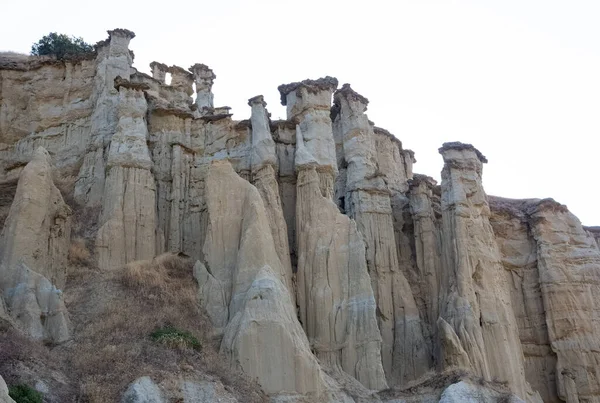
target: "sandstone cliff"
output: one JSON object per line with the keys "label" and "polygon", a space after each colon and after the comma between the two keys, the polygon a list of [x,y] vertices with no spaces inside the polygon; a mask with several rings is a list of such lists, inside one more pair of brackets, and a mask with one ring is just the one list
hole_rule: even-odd
{"label": "sandstone cliff", "polygon": [[[33,57],[16,61],[0,59],[0,225],[0,354],[11,366],[0,365],[7,382],[38,377],[58,390],[80,390],[89,401],[102,401],[105,385],[119,385],[107,395],[127,401],[211,401],[335,402],[506,401],[587,403],[600,402],[600,333],[599,322],[600,248],[598,227],[585,227],[562,205],[550,199],[511,200],[486,195],[483,184],[484,155],[472,145],[454,142],[439,148],[444,162],[441,186],[425,175],[414,174],[415,155],[392,134],[367,119],[368,99],[330,77],[293,82],[278,87],[288,117],[273,122],[261,95],[249,99],[248,120],[234,121],[228,107],[215,107],[212,88],[217,75],[204,63],[185,68],[152,62],[152,77],[132,68],[131,31],[116,28],[88,57],[62,61]],[[34,370],[25,353],[6,353],[10,337],[25,337],[51,344],[57,369],[45,358]],[[159,347],[147,340],[151,331],[175,325],[189,329],[177,337],[201,337],[202,354],[182,342]],[[64,396],[49,390],[47,401],[67,401]],[[112,360],[110,366],[98,360],[104,355]]]}

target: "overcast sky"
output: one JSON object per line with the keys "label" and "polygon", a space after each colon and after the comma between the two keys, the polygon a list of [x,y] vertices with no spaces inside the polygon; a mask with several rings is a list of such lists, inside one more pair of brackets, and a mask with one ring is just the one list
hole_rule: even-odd
{"label": "overcast sky", "polygon": [[248,98],[263,93],[273,118],[286,118],[276,87],[283,83],[332,75],[371,100],[367,114],[377,125],[389,130],[416,154],[415,172],[427,174],[439,180],[442,160],[437,150],[444,141],[470,142],[489,158],[483,176],[486,193],[514,198],[551,197],[568,206],[586,225],[600,225],[599,191],[600,111],[600,0],[410,0],[371,1],[298,0],[136,2],[108,0],[89,6],[80,1],[3,1],[0,29],[0,50],[29,52],[32,44],[51,31],[80,36],[92,44],[107,37],[106,29],[127,28],[137,33],[130,46],[135,53],[134,67],[148,73],[151,60],[188,67],[197,62],[208,64],[218,76],[213,88],[216,106],[231,105],[236,119],[249,118]]}

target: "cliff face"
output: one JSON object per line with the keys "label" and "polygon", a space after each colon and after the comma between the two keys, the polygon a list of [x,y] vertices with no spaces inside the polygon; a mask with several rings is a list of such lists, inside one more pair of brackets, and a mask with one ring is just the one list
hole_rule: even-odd
{"label": "cliff face", "polygon": [[[508,396],[530,402],[600,402],[600,288],[600,247],[597,227],[584,227],[565,207],[551,200],[510,200],[485,195],[482,178],[485,157],[470,144],[446,143],[440,150],[444,163],[441,186],[425,175],[413,174],[414,154],[390,133],[373,125],[365,114],[369,100],[330,77],[279,86],[287,120],[271,121],[262,95],[249,99],[249,120],[234,121],[227,107],[214,107],[212,89],[216,75],[206,66],[198,63],[189,69],[152,62],[152,77],[135,71],[128,45],[134,33],[118,28],[86,59],[61,62],[36,58],[12,63],[0,60],[0,210],[3,226],[0,242],[0,322],[30,337],[56,343],[79,338],[63,302],[71,234],[73,206],[79,235],[85,234],[93,251],[88,263],[101,273],[117,273],[127,265],[170,251],[192,259],[197,287],[197,306],[208,316],[211,337],[227,366],[256,380],[273,401],[373,402],[380,401],[500,401]],[[127,389],[132,397],[143,383],[162,393],[149,377]],[[165,85],[165,74],[172,74],[171,85]]]}

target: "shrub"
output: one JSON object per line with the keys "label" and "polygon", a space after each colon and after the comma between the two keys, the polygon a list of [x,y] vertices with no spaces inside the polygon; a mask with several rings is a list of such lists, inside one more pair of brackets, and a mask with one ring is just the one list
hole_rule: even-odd
{"label": "shrub", "polygon": [[57,59],[63,59],[66,57],[90,53],[94,51],[93,46],[83,41],[82,37],[70,37],[64,34],[60,34],[53,32],[45,36],[32,46],[31,53],[33,55],[40,56],[47,55],[56,56]]}
{"label": "shrub", "polygon": [[165,326],[167,327],[160,328],[154,331],[150,336],[154,341],[165,344],[171,347],[178,348],[189,348],[197,350],[201,350],[201,344],[199,340],[189,332],[181,330],[171,326]]}
{"label": "shrub", "polygon": [[17,403],[43,403],[43,395],[37,391],[25,384],[18,384],[9,387],[9,396]]}

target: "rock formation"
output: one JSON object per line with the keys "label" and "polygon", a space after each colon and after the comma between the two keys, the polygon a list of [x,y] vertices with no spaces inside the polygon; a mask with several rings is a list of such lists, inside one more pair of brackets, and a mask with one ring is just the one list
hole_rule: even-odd
{"label": "rock formation", "polygon": [[305,148],[301,132],[298,127],[296,165],[298,170],[296,212],[298,238],[298,304],[300,308],[300,317],[317,358],[331,367],[341,369],[353,376],[369,389],[381,390],[386,387],[381,358],[381,340],[376,319],[376,305],[366,266],[364,244],[355,223],[339,212],[333,201],[322,195],[317,167]]}
{"label": "rock formation", "polygon": [[594,239],[565,207],[550,199],[517,201],[499,198],[492,198],[493,223],[502,252],[503,264],[513,272],[511,294],[519,325],[520,339],[526,353],[525,366],[527,378],[534,388],[540,391],[544,401],[559,402],[595,401],[597,395],[598,363],[595,321],[592,319],[598,306],[595,288],[598,284],[598,263],[600,256]]}
{"label": "rock formation", "polygon": [[324,197],[333,198],[335,176],[337,172],[337,163],[330,116],[331,102],[331,96],[337,87],[338,83],[337,79],[330,77],[326,77],[316,80],[306,80],[278,86],[281,96],[282,105],[287,106],[287,119],[299,125],[299,129],[303,135],[306,149],[318,164],[318,171],[321,191]]}
{"label": "rock formation", "polygon": [[[212,88],[217,75],[203,63],[186,69],[157,62],[150,64],[152,76],[136,71],[129,45],[135,34],[117,28],[88,55],[65,61],[33,57],[16,62],[0,59],[0,225],[0,330],[13,327],[32,338],[57,343],[70,339],[73,331],[63,300],[71,232],[70,201],[91,249],[90,261],[104,276],[115,275],[130,261],[149,260],[165,251],[187,255],[193,260],[199,305],[210,321],[209,332],[229,370],[238,368],[258,383],[274,402],[520,401],[535,402],[600,402],[600,330],[598,323],[600,272],[600,229],[583,226],[565,207],[550,199],[511,200],[485,195],[482,179],[483,155],[472,145],[446,142],[440,150],[444,163],[441,187],[430,177],[414,173],[415,155],[396,137],[367,119],[368,99],[331,77],[294,82],[278,88],[287,111],[286,120],[271,120],[263,96],[250,98],[248,120],[234,120],[228,107],[215,106]],[[236,401],[223,384],[185,378],[157,379],[153,376],[125,380],[122,401],[212,400]]]}
{"label": "rock formation", "polygon": [[[216,161],[211,164],[207,179],[207,201],[209,221],[204,249],[206,278],[210,278],[210,283],[199,283],[204,295],[221,295],[225,305],[220,307],[218,316],[209,311],[214,324],[224,326],[221,350],[232,365],[238,365],[250,376],[257,379],[267,393],[283,393],[307,395],[316,398],[322,394],[324,388],[321,371],[317,361],[310,351],[308,341],[296,317],[290,292],[286,286],[286,274],[276,251],[262,199],[257,189],[238,176],[228,162]],[[215,307],[215,300],[201,298],[207,306]]]}
{"label": "rock formation", "polygon": [[0,375],[0,403],[15,403],[15,402],[9,395],[8,387],[7,386],[3,378]]}
{"label": "rock formation", "polygon": [[341,138],[343,160],[346,166],[346,175],[344,207],[348,215],[355,219],[366,245],[366,259],[379,314],[378,321],[383,340],[382,355],[387,377],[392,384],[403,383],[416,379],[430,368],[430,355],[423,337],[420,317],[407,279],[400,270],[394,230],[390,192],[383,178],[379,173],[375,134],[364,112],[367,106],[368,100],[352,90],[346,83],[334,96],[338,111],[336,119],[336,136]]}
{"label": "rock formation", "polygon": [[22,330],[33,338],[57,342],[61,342],[69,339],[69,322],[61,290],[65,286],[66,276],[67,255],[70,241],[70,219],[71,209],[65,204],[59,190],[53,184],[50,163],[50,158],[46,150],[40,147],[36,150],[32,160],[21,173],[15,197],[0,237],[0,287],[10,315]]}
{"label": "rock formation", "polygon": [[270,131],[269,117],[265,108],[266,103],[261,95],[248,100],[251,107],[252,143],[251,166],[252,182],[258,190],[265,205],[269,223],[278,256],[282,264],[285,275],[285,284],[291,292],[293,301],[295,295],[292,280],[292,273],[287,226],[283,213],[276,173],[277,156],[275,144]]}
{"label": "rock formation", "polygon": [[105,180],[100,226],[96,240],[100,269],[107,269],[121,267],[130,261],[150,259],[162,251],[157,250],[156,229],[156,195],[155,182],[151,172],[152,162],[146,140],[148,136],[145,120],[147,107],[143,92],[137,89],[119,86],[118,121],[116,131],[111,138],[107,154],[106,168],[107,172]]}
{"label": "rock formation", "polygon": [[457,143],[445,143],[440,150],[445,163],[442,173],[442,198],[443,254],[445,269],[441,277],[440,318],[452,327],[469,359],[470,365],[481,376],[487,379],[497,378],[508,383],[519,396],[527,396],[527,387],[525,379],[522,348],[518,336],[518,331],[508,288],[508,274],[501,265],[500,254],[489,219],[490,210],[481,182],[482,164],[488,161],[474,146]]}

